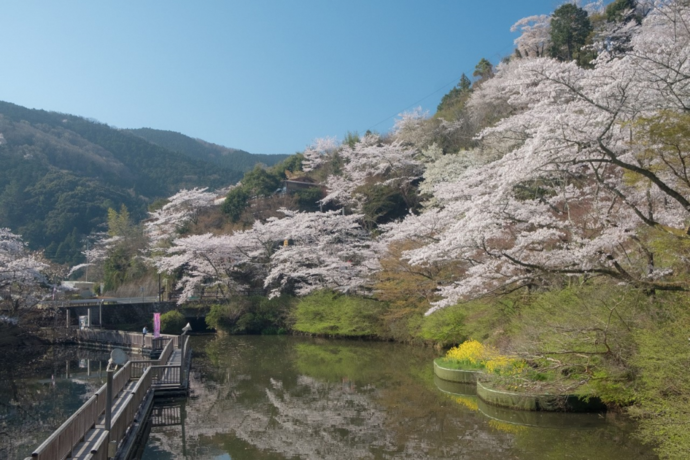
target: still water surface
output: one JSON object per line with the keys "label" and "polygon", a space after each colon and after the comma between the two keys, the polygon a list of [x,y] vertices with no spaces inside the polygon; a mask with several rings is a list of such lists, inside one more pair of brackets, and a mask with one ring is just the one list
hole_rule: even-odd
{"label": "still water surface", "polygon": [[433,351],[397,344],[268,336],[220,337],[193,337],[194,358],[191,380],[193,395],[187,400],[156,407],[149,438],[141,457],[146,460],[171,459],[460,459],[648,459],[656,457],[632,438],[633,425],[617,414],[592,415],[529,413],[501,410],[484,405],[472,393],[472,388],[434,380],[432,367]]}
{"label": "still water surface", "polygon": [[38,353],[27,356],[18,349],[16,354],[5,350],[0,358],[0,459],[21,460],[31,456],[31,452],[104,384],[108,356],[108,352],[81,349],[74,347],[53,347],[45,349],[43,353]]}

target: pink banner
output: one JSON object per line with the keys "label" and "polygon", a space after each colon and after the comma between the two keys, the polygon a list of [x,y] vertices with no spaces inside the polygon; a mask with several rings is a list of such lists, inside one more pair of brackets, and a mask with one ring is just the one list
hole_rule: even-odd
{"label": "pink banner", "polygon": [[154,335],[153,335],[155,338],[160,337],[160,313],[154,313],[153,319],[154,327]]}

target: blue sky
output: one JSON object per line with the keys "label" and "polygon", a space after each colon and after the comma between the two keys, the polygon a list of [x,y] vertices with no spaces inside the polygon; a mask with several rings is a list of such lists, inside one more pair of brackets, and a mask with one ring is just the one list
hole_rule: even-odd
{"label": "blue sky", "polygon": [[444,0],[408,1],[404,0],[238,1],[39,1],[4,2],[0,36],[0,99],[24,106],[90,117],[119,128],[147,127],[177,131],[198,138],[255,153],[292,153],[303,150],[315,138],[327,136],[342,138],[347,131],[388,131],[398,113],[419,106],[433,113],[441,97],[457,82],[463,71],[470,76],[478,59],[485,57],[495,64],[514,49],[510,26],[524,16],[550,13],[563,1],[549,0]]}

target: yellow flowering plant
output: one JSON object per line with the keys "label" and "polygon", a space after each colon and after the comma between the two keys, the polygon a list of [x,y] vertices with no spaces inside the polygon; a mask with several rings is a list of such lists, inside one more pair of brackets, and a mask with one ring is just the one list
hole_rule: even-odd
{"label": "yellow flowering plant", "polygon": [[475,340],[471,339],[455,347],[450,349],[442,360],[443,363],[454,367],[458,367],[476,369],[484,369],[487,373],[505,376],[515,375],[519,374],[528,367],[524,360],[503,355],[501,355],[497,349],[491,346],[482,344]]}
{"label": "yellow flowering plant", "polygon": [[485,364],[485,368],[488,373],[492,374],[496,374],[504,376],[511,376],[521,374],[524,370],[528,368],[527,363],[523,360],[509,357],[504,355],[500,355],[488,360]]}
{"label": "yellow flowering plant", "polygon": [[450,349],[446,354],[446,359],[454,360],[460,363],[464,363],[474,365],[482,365],[488,359],[495,355],[495,350],[491,347],[485,346],[479,342],[471,339],[456,347]]}

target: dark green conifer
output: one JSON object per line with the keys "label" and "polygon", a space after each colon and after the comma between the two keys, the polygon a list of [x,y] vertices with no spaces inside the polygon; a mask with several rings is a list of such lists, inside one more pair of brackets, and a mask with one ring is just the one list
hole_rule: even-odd
{"label": "dark green conifer", "polygon": [[591,23],[585,10],[569,3],[567,3],[555,10],[552,16],[551,25],[551,39],[552,45],[550,51],[550,56],[563,61],[575,60],[579,56],[581,48],[584,46],[589,35],[593,29]]}

